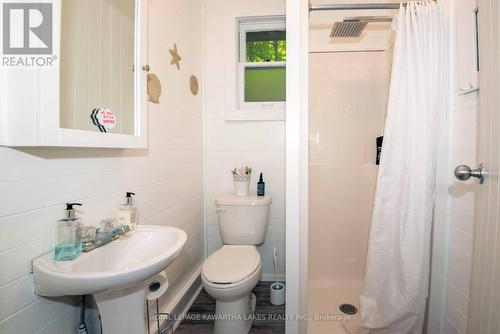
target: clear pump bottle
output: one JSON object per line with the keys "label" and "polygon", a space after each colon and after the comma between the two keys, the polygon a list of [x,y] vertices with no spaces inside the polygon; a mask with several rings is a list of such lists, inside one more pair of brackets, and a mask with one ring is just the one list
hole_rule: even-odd
{"label": "clear pump bottle", "polygon": [[128,225],[132,232],[137,224],[137,210],[136,205],[133,199],[132,195],[136,194],[128,191],[126,194],[126,202],[119,207],[118,212],[117,218],[120,225]]}
{"label": "clear pump bottle", "polygon": [[81,218],[76,217],[74,206],[82,206],[78,203],[67,203],[66,205],[65,218],[58,221],[57,225],[55,246],[54,249],[54,259],[57,261],[69,261],[78,257],[81,252],[81,226],[82,222]]}

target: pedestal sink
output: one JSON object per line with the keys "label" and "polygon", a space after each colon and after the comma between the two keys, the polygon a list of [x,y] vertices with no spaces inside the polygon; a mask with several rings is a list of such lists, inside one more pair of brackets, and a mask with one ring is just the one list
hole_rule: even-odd
{"label": "pedestal sink", "polygon": [[145,300],[148,287],[144,281],[165,269],[180,253],[187,239],[186,233],[179,229],[170,227],[138,225],[132,235],[122,237],[106,245],[81,255],[73,261],[54,261],[52,252],[47,254],[33,261],[33,271],[35,291],[40,296],[53,297],[69,295],[94,295],[101,317],[103,333],[108,334],[128,333],[141,334],[146,333],[146,321]]}

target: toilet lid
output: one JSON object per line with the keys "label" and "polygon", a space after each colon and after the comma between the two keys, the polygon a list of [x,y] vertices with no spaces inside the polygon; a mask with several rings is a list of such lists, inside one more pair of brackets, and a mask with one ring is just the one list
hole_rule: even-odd
{"label": "toilet lid", "polygon": [[254,246],[238,245],[225,245],[206,259],[203,266],[203,274],[206,279],[212,283],[225,284],[237,283],[245,279],[256,271],[260,264],[260,255]]}

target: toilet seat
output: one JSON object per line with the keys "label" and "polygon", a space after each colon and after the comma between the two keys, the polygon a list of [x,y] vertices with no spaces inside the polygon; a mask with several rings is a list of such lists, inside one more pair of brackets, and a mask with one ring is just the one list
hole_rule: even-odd
{"label": "toilet seat", "polygon": [[241,282],[252,276],[260,267],[260,255],[255,246],[241,245],[226,245],[215,252],[206,259],[203,265],[202,272],[204,278],[209,282],[213,284],[228,285],[228,284],[233,285]]}

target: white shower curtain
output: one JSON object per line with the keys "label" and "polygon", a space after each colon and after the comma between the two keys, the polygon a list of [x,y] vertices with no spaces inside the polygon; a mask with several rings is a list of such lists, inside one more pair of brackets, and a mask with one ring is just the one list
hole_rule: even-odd
{"label": "white shower curtain", "polygon": [[416,334],[422,332],[428,290],[431,238],[433,215],[439,120],[445,114],[447,87],[442,9],[433,2],[408,2],[406,7],[402,6],[393,24],[397,31],[389,101],[381,161],[377,183],[371,227],[364,286],[360,298],[361,320],[358,324],[344,325],[353,333]]}

